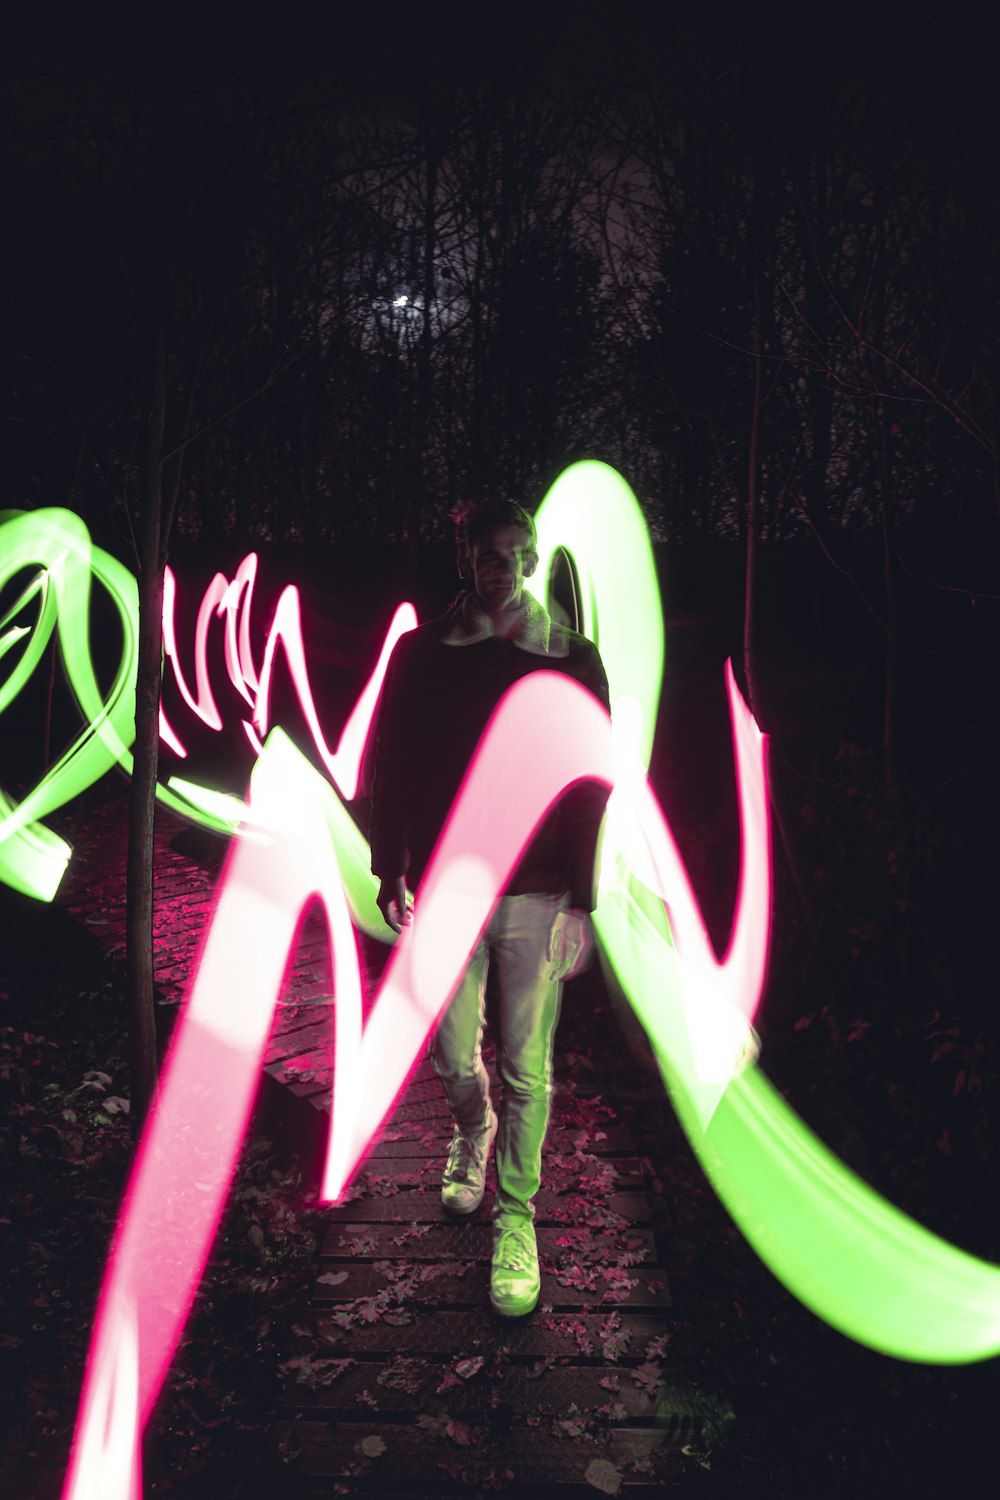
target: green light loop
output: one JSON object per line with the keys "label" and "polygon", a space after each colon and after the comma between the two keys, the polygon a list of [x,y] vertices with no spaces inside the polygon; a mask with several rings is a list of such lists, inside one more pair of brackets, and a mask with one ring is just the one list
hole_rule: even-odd
{"label": "green light loop", "polygon": [[[3,512],[0,557],[0,589],[22,569],[39,570],[6,618],[4,624],[37,593],[42,597],[37,621],[9,678],[0,688],[0,713],[5,709],[33,671],[56,627],[61,653],[85,726],[72,744],[18,805],[0,792],[0,879],[37,899],[53,899],[71,850],[40,821],[83,791],[116,763],[131,767],[128,747],[133,739],[138,608],[136,582],[123,565],[92,545],[85,524],[70,512],[53,508],[27,513]],[[107,697],[102,694],[94,672],[90,642],[90,593],[92,576],[103,583],[115,605],[123,633],[122,655]],[[9,650],[15,644],[9,635],[5,639]]]}
{"label": "green light loop", "polygon": [[608,678],[613,718],[620,700],[631,699],[642,712],[634,746],[644,769],[650,765],[664,666],[664,622],[656,566],[645,518],[630,485],[612,467],[591,459],[572,464],[559,476],[542,501],[535,518],[538,535],[538,575],[546,596],[556,553],[560,548],[572,557],[580,583],[581,632],[598,645]]}
{"label": "green light loop", "polygon": [[[8,678],[0,685],[0,714],[14,700],[34,672],[56,628],[67,677],[85,726],[67,750],[18,805],[0,791],[0,880],[36,899],[51,900],[61,881],[71,850],[42,820],[79,795],[116,764],[131,776],[138,632],[138,596],[136,582],[126,567],[93,543],[81,518],[62,508],[0,512],[0,589],[24,569],[36,571],[0,624],[0,658],[21,649]],[[157,787],[157,800],[185,817],[226,835],[234,832],[244,808],[241,799],[195,787],[187,797],[182,784]],[[121,656],[106,698],[102,693],[94,671],[90,623],[91,580],[102,583],[115,609],[122,633]],[[39,603],[34,626],[25,627],[11,623],[37,596]]]}
{"label": "green light loop", "polygon": [[751,1068],[731,1083],[703,1136],[693,1122],[684,1086],[670,1088],[676,1110],[719,1197],[760,1258],[804,1305],[840,1332],[889,1356],[914,1362],[964,1363],[1000,1355],[1000,1269],[956,1248],[904,1214],[844,1165],[801,1120],[757,1067]]}

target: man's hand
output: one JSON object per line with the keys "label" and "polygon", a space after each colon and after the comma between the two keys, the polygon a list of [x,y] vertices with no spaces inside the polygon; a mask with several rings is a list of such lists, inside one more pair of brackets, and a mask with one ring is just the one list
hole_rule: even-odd
{"label": "man's hand", "polygon": [[589,960],[593,945],[591,922],[588,913],[575,909],[557,913],[550,933],[546,958],[550,968],[547,975],[550,981],[568,980],[583,971]]}
{"label": "man's hand", "polygon": [[399,933],[412,922],[413,897],[406,889],[404,877],[391,880],[382,880],[377,898],[377,904],[387,925],[395,932]]}

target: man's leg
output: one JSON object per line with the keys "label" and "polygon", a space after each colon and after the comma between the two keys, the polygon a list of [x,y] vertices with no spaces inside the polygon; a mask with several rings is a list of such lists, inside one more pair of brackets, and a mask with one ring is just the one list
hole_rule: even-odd
{"label": "man's leg", "polygon": [[442,1204],[451,1212],[462,1214],[472,1213],[482,1200],[487,1156],[498,1126],[490,1104],[489,1076],[482,1059],[481,1047],[485,1015],[485,986],[488,950],[484,939],[475,949],[463,980],[431,1039],[429,1053],[433,1069],[441,1081],[456,1126],[442,1185]]}
{"label": "man's leg", "polygon": [[549,1121],[554,1040],[561,1006],[562,984],[548,979],[548,942],[555,916],[566,904],[566,898],[539,894],[503,898],[490,930],[499,973],[500,1029],[499,1067],[504,1087],[502,1117],[497,1145],[498,1192],[494,1213],[495,1227],[491,1303],[503,1315],[520,1316],[532,1310],[538,1297],[538,1271],[533,1224],[535,1195],[540,1185],[542,1147]]}

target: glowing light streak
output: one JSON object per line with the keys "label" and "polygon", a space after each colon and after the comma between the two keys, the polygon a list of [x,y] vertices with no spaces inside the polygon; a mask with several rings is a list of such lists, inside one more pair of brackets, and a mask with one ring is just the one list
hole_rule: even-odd
{"label": "glowing light streak", "polygon": [[[23,638],[32,634],[32,627],[10,625],[11,621],[38,595],[40,620],[47,620],[49,616],[49,569],[43,567],[31,580],[8,610],[0,624],[0,660]],[[20,662],[6,685],[7,702],[13,700],[31,675],[44,648],[45,641],[24,653]],[[53,560],[53,567],[58,566],[59,558]]]}
{"label": "glowing light streak", "polygon": [[[71,852],[69,846],[40,821],[80,794],[116,764],[131,775],[138,626],[138,601],[135,580],[122,564],[92,544],[84,523],[70,512],[53,507],[28,513],[9,511],[0,513],[0,589],[22,570],[39,570],[5,619],[5,623],[38,592],[41,602],[35,625],[28,633],[18,626],[3,634],[3,656],[21,646],[22,653],[0,688],[0,714],[12,702],[32,674],[55,630],[67,678],[85,726],[71,745],[22,802],[16,805],[0,791],[0,880],[37,899],[51,900],[58,888]],[[93,579],[103,586],[117,615],[122,634],[122,654],[106,697],[97,682],[90,642],[90,594]],[[159,786],[156,796],[169,807],[227,833],[232,831],[232,821],[218,824],[167,787]]]}
{"label": "glowing light streak", "polygon": [[735,1079],[721,1099],[708,1131],[701,1134],[687,1107],[683,1086],[670,1088],[674,1104],[710,1181],[738,1227],[767,1266],[805,1306],[840,1332],[884,1354],[907,1361],[949,1364],[990,1358],[1000,1353],[1000,1270],[946,1242],[896,1208],[849,1169],[809,1129],[756,1066]]}
{"label": "glowing light streak", "polygon": [[216,574],[204,594],[197,616],[195,639],[196,696],[191,693],[181,666],[176,642],[174,616],[176,581],[172,570],[168,565],[164,571],[162,622],[164,657],[170,662],[179,692],[191,710],[212,730],[222,729],[222,719],[213,696],[207,662],[207,640],[210,623],[227,594],[226,580],[222,574]]}
{"label": "glowing light streak", "polygon": [[244,803],[239,797],[179,778],[175,777],[170,780],[170,789],[189,806],[195,814],[200,814],[203,821],[215,828],[226,828],[232,835],[242,831],[240,825],[244,815]]}
{"label": "glowing light streak", "polygon": [[[147,1422],[204,1268],[253,1101],[270,1023],[300,919],[315,896],[323,903],[331,930],[331,960],[336,955],[337,1006],[334,1015],[337,1056],[350,1058],[358,1049],[361,1017],[360,972],[351,922],[325,821],[336,796],[278,730],[253,776],[245,822],[251,838],[233,840],[204,950],[176,1038],[165,1061],[156,1104],[143,1135],[96,1320],[93,1346],[98,1352],[81,1404],[79,1449],[86,1452],[93,1428],[104,1420],[106,1370],[117,1367],[128,1328],[119,1322],[121,1308],[137,1308],[139,1358],[136,1409],[140,1424]],[[347,1107],[353,1107],[354,1084],[349,1070],[337,1072]],[[63,1493],[80,1500],[74,1471]]]}
{"label": "glowing light streak", "polygon": [[[626,712],[615,730],[616,784],[611,798],[595,927],[619,970],[630,973],[629,950],[634,935],[654,930],[661,959],[661,981],[650,994],[629,994],[640,1020],[656,1023],[649,1005],[668,1005],[683,1024],[674,1027],[674,1057],[682,1043],[687,1051],[683,1073],[695,1094],[701,1127],[705,1129],[748,1041],[748,1026],[755,1014],[765,979],[770,917],[770,847],[765,759],[766,743],[738,692],[730,665],[726,674],[734,746],[741,838],[740,873],[734,918],[726,953],[721,963],[716,957],[702,913],[675,842],[643,770],[630,755],[637,727]],[[675,983],[663,985],[666,974],[676,975]]]}
{"label": "glowing light streak", "polygon": [[[117,763],[130,775],[134,732],[134,681],[138,627],[137,592],[134,579],[120,563],[92,544],[84,524],[70,512],[53,508],[30,513],[0,512],[3,542],[0,588],[23,569],[38,569],[0,622],[0,660],[20,651],[0,691],[0,714],[17,697],[37,666],[55,629],[70,684],[86,728],[19,807],[0,791],[0,880],[37,899],[52,900],[71,854],[69,846],[40,821],[75,797]],[[164,592],[164,651],[183,701],[213,730],[223,726],[212,690],[206,654],[212,616],[224,616],[226,665],[233,684],[266,725],[274,649],[279,637],[293,666],[294,685],[324,761],[348,800],[356,796],[360,768],[391,649],[400,635],[417,624],[412,605],[400,605],[394,616],[375,668],[343,728],[336,751],[330,752],[319,723],[307,673],[296,592],[265,645],[267,677],[262,689],[252,656],[249,619],[258,560],[252,553],[242,561],[231,583],[220,573],[213,578],[199,606],[195,637],[195,692],[191,690],[180,663],[175,630],[176,580],[167,568]],[[116,610],[123,636],[122,657],[105,702],[97,684],[90,647],[89,599],[92,578],[104,585]],[[242,801],[175,777],[156,789],[159,800],[182,815],[227,835],[238,826]],[[180,759],[188,756],[185,744],[160,705],[160,736]],[[14,623],[17,615],[37,599],[37,615],[33,627]],[[262,740],[252,722],[244,720],[241,725],[254,751],[259,755]],[[367,891],[355,904],[366,914],[373,905]]]}
{"label": "glowing light streak", "polygon": [[141,1469],[141,1424],[138,1406],[138,1320],[135,1308],[122,1301],[114,1311],[105,1306],[101,1340],[96,1339],[87,1372],[84,1399],[90,1418],[72,1455],[63,1494],[72,1494],[78,1500],[142,1500]]}
{"label": "glowing light streak", "polygon": [[240,722],[248,741],[255,754],[259,757],[263,749],[263,742],[253,724],[249,721],[245,719]]}
{"label": "glowing light streak", "polygon": [[[137,592],[134,579],[120,563],[93,546],[81,520],[64,510],[44,509],[29,513],[3,512],[0,557],[0,589],[21,570],[38,569],[14,611],[38,592],[39,614],[29,636],[4,637],[5,654],[23,642],[23,654],[0,689],[0,714],[12,702],[39,661],[55,629],[69,681],[85,724],[71,746],[17,805],[0,791],[0,879],[34,898],[51,900],[61,880],[71,849],[40,821],[77,795],[117,762],[130,767],[128,748],[134,734],[134,686],[137,634]],[[89,602],[92,577],[104,585],[118,613],[124,641],[119,665],[106,697],[98,685],[89,645]]]}
{"label": "glowing light streak", "polygon": [[572,464],[556,480],[536,513],[539,561],[533,578],[547,595],[556,554],[561,548],[571,556],[578,574],[583,634],[598,645],[608,678],[612,717],[617,722],[619,700],[626,697],[639,707],[640,721],[635,735],[636,757],[645,768],[650,760],[662,682],[664,655],[664,622],[656,567],[645,519],[633,491],[616,471],[605,464],[590,460]]}
{"label": "glowing light streak", "polygon": [[[401,604],[393,616],[375,668],[344,725],[335,752],[329,748],[320,722],[308,674],[299,592],[292,584],[282,591],[265,644],[260,674],[254,666],[250,632],[250,614],[257,569],[256,554],[249,554],[241,563],[231,584],[219,573],[212,579],[198,610],[195,643],[196,696],[191,693],[178,660],[174,622],[176,583],[170,569],[166,569],[164,593],[164,651],[172,666],[179,691],[185,702],[211,729],[222,729],[222,720],[211,691],[207,654],[209,626],[213,615],[225,616],[224,650],[229,679],[253,709],[252,720],[243,720],[241,726],[257,756],[270,726],[270,693],[277,646],[282,646],[293,684],[316,748],[326,768],[348,802],[356,797],[362,760],[392,649],[401,635],[417,626],[417,615],[411,604]],[[182,743],[161,709],[161,735],[179,754],[186,754]],[[193,797],[192,806],[205,808],[204,798]]]}
{"label": "glowing light streak", "polygon": [[[270,724],[270,693],[277,647],[281,645],[298,700],[318,754],[348,802],[357,796],[360,770],[391,652],[401,635],[415,628],[418,619],[412,604],[402,603],[394,613],[375,667],[342,728],[336,750],[331,751],[322,729],[309,678],[303,634],[299,590],[291,585],[282,592],[266,639],[261,672],[255,670],[251,648],[249,618],[257,566],[254,553],[243,559],[231,584],[218,574],[206,594],[217,614],[225,614],[225,651],[228,675],[253,709],[253,718],[240,723],[253,752],[259,756]],[[173,805],[187,815],[225,832],[232,832],[239,820],[240,802],[233,797],[221,805],[209,789],[195,788],[193,783],[173,777],[168,780],[167,792],[174,795]],[[199,688],[197,703],[202,701],[209,679],[207,659],[207,628],[210,612],[204,598],[199,611],[196,639],[196,678]],[[374,886],[368,870],[365,893],[358,892],[355,905],[364,926],[385,941],[387,930],[379,915],[377,927],[366,914],[374,908]],[[161,711],[161,732],[169,743],[180,742]],[[188,690],[185,699],[191,707],[196,703]]]}
{"label": "glowing light streak", "polygon": [[258,681],[250,644],[250,616],[258,560],[256,554],[250,553],[241,563],[231,584],[227,587],[220,612],[225,612],[225,659],[230,680],[251,706]]}
{"label": "glowing light streak", "polygon": [[288,586],[280,597],[267,641],[254,714],[254,726],[261,736],[266,736],[269,725],[270,684],[277,645],[282,645],[295,689],[315,746],[325,766],[347,800],[356,796],[361,762],[391,651],[399,637],[416,626],[417,618],[412,605],[402,604],[395,613],[376,667],[343,729],[336,752],[331,751],[323,734],[308,677],[303,639],[299,592],[294,586]]}
{"label": "glowing light streak", "polygon": [[353,800],[357,794],[361,768],[391,654],[399,638],[416,627],[418,622],[417,613],[412,604],[404,603],[399,606],[393,616],[377,663],[345,725],[338,743],[337,757],[338,769],[336,778],[342,794],[347,801]]}
{"label": "glowing light streak", "polygon": [[168,720],[161,701],[159,712],[159,737],[179,758],[183,759],[187,758],[187,749],[173,730]]}

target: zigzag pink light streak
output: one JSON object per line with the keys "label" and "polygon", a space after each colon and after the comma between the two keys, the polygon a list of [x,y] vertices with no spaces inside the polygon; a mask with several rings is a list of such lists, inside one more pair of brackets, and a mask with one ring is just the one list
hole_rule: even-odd
{"label": "zigzag pink light streak", "polygon": [[[356,944],[323,809],[331,791],[278,732],[269,740],[253,779],[243,825],[270,840],[236,839],[227,859],[203,953],[131,1178],[99,1305],[64,1500],[140,1500],[139,1438],[162,1385],[205,1265],[250,1111],[270,1025],[299,924],[314,897],[326,907],[335,980],[335,1083],[322,1196],[334,1202],[341,1197],[410,1076],[524,845],[561,790],[585,777],[614,785],[615,757],[609,716],[584,689],[562,674],[536,671],[508,692],[488,727],[419,891],[415,921],[395,946],[367,1024],[362,1031],[362,985]],[[731,986],[752,1014],[763,983],[770,901],[767,848],[744,849],[744,872],[727,959],[716,961],[674,841],[653,793],[646,788],[627,813],[641,819],[651,867],[672,914],[682,961],[699,995],[705,984]],[[767,827],[764,743],[730,679],[743,833]]]}
{"label": "zigzag pink light streak", "polygon": [[[356,797],[361,763],[390,654],[400,636],[416,626],[417,616],[412,604],[401,604],[394,613],[376,665],[342,731],[335,752],[327,744],[317,712],[308,673],[298,588],[291,584],[282,590],[265,643],[262,670],[257,674],[250,642],[250,620],[258,557],[251,553],[242,560],[231,583],[221,572],[214,575],[201,600],[196,621],[194,655],[196,692],[192,693],[179,658],[175,629],[176,579],[170,567],[165,568],[163,603],[164,656],[170,663],[179,693],[189,709],[214,731],[224,727],[213,693],[208,663],[208,633],[213,617],[225,617],[224,650],[229,680],[253,710],[251,719],[243,721],[243,730],[257,755],[269,726],[271,683],[277,646],[281,643],[298,699],[318,753],[347,801]],[[186,758],[187,748],[160,705],[160,737],[180,758]]]}

